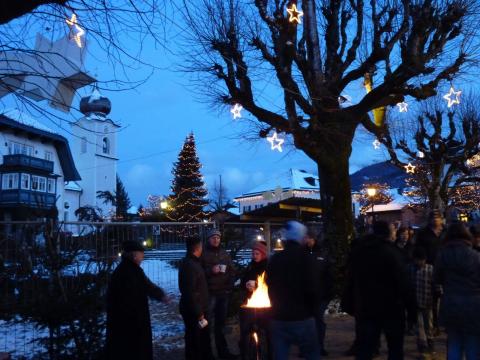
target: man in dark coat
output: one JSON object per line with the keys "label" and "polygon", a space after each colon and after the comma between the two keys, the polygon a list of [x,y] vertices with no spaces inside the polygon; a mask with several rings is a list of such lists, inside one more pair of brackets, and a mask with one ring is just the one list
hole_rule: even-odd
{"label": "man in dark coat", "polygon": [[221,246],[221,233],[215,229],[211,229],[207,235],[207,244],[201,258],[202,266],[205,272],[208,286],[209,296],[209,310],[208,319],[209,323],[213,323],[214,328],[215,340],[218,356],[223,359],[234,359],[236,357],[230,353],[225,337],[224,332],[228,308],[228,300],[233,287],[235,272],[234,266],[230,256]]}
{"label": "man in dark coat", "polygon": [[391,235],[391,230],[387,222],[379,221],[373,225],[373,234],[365,238],[352,253],[349,266],[346,293],[353,297],[348,302],[352,307],[355,318],[358,323],[358,346],[356,358],[360,360],[368,360],[372,359],[377,346],[380,333],[384,332],[388,344],[389,360],[403,359],[403,347],[405,324],[405,308],[410,309],[409,313],[414,315],[414,298],[405,265],[399,253],[388,239]]}
{"label": "man in dark coat", "polygon": [[153,360],[152,336],[148,298],[166,302],[168,299],[163,290],[151,282],[146,276],[140,265],[144,258],[144,249],[141,244],[135,241],[127,241],[122,244],[123,248],[122,260],[113,273],[110,280],[107,293],[107,321],[106,344],[106,358],[110,360],[130,359],[143,360]]}
{"label": "man in dark coat", "polygon": [[317,302],[316,298],[317,294],[314,279],[314,268],[311,259],[304,249],[303,245],[306,233],[306,227],[297,221],[289,221],[286,226],[284,250],[273,255],[267,267],[267,282],[269,295],[272,307],[271,333],[275,360],[288,360],[291,345],[297,345],[307,360],[315,360],[320,358],[320,354],[316,326],[314,318],[314,306]]}
{"label": "man in dark coat", "polygon": [[185,326],[185,359],[209,360],[213,358],[211,351],[210,340],[210,330],[206,317],[208,310],[208,290],[207,283],[200,259],[203,249],[202,243],[200,237],[191,237],[187,239],[187,253],[179,268],[178,281],[181,295],[180,302],[180,310]]}
{"label": "man in dark coat", "polygon": [[311,258],[314,266],[315,286],[318,292],[317,303],[315,305],[314,312],[317,328],[320,351],[322,356],[328,356],[328,353],[325,349],[324,343],[326,331],[325,314],[329,303],[333,297],[333,283],[334,279],[331,265],[325,256],[317,241],[312,233],[308,233],[306,239],[306,251]]}

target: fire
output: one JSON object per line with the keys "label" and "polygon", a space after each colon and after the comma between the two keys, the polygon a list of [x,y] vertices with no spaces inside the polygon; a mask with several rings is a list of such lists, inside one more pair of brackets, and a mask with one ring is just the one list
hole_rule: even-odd
{"label": "fire", "polygon": [[254,340],[257,345],[258,345],[259,340],[258,339],[258,334],[255,332],[254,331],[252,335]]}
{"label": "fire", "polygon": [[270,308],[271,306],[270,300],[268,294],[268,287],[265,281],[265,271],[257,278],[257,287],[252,294],[245,305],[242,306],[245,308]]}

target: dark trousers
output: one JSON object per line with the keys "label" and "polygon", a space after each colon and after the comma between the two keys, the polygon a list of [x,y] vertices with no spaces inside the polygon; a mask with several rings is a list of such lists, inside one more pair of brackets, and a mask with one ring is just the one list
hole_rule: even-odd
{"label": "dark trousers", "polygon": [[227,316],[228,306],[228,294],[224,294],[220,295],[210,295],[209,312],[209,316],[208,320],[210,324],[213,324],[214,330],[215,341],[217,352],[220,357],[225,354],[229,353],[228,346],[225,337],[224,333],[226,320]]}
{"label": "dark trousers", "polygon": [[317,330],[318,339],[319,345],[321,351],[325,349],[324,343],[325,339],[326,332],[325,313],[328,307],[328,301],[322,301],[322,302],[318,304],[315,310],[315,319]]}
{"label": "dark trousers", "polygon": [[210,343],[210,331],[209,326],[202,329],[199,326],[197,317],[187,314],[181,313],[185,326],[185,333],[184,337],[185,341],[185,359],[190,360],[209,360],[213,359]]}
{"label": "dark trousers", "polygon": [[358,348],[356,359],[359,360],[371,360],[377,347],[378,341],[382,332],[384,332],[388,348],[388,360],[403,360],[404,356],[403,346],[404,342],[405,317],[403,313],[393,316],[387,318],[383,317],[374,319],[357,318],[358,326],[357,340]]}
{"label": "dark trousers", "polygon": [[320,353],[317,336],[315,320],[311,318],[303,321],[271,321],[271,334],[275,360],[288,360],[289,357],[290,347],[296,344],[306,360],[316,360],[320,359]]}

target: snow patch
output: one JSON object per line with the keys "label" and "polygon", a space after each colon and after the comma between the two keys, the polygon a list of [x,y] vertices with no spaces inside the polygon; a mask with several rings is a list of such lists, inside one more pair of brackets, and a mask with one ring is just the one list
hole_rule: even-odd
{"label": "snow patch", "polygon": [[24,125],[32,127],[36,129],[48,132],[55,134],[57,134],[57,132],[51,129],[32,117],[17,109],[8,109],[2,114],[5,116],[11,119]]}

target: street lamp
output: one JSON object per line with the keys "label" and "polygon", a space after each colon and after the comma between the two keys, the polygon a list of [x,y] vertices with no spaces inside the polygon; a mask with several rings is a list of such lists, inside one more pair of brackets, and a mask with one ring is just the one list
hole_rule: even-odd
{"label": "street lamp", "polygon": [[168,203],[165,199],[164,201],[160,202],[160,207],[163,211],[164,210],[168,208]]}
{"label": "street lamp", "polygon": [[376,195],[377,193],[377,189],[372,187],[368,187],[370,188],[367,188],[367,194],[370,199],[372,207],[372,223],[373,223],[375,219],[374,212],[374,203],[373,199]]}

